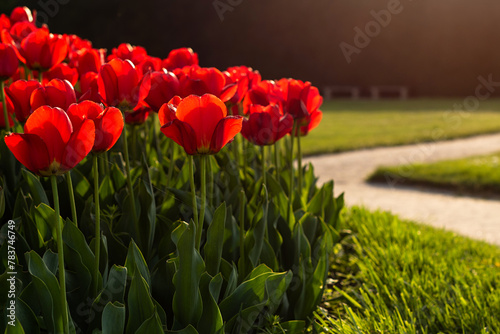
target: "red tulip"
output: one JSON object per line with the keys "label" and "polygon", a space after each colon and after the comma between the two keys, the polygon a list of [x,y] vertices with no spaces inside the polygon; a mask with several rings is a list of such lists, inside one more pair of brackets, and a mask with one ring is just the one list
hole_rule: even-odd
{"label": "red tulip", "polygon": [[0,81],[4,81],[14,76],[18,70],[19,64],[19,60],[16,54],[15,48],[11,45],[0,43]]}
{"label": "red tulip", "polygon": [[24,123],[33,111],[31,107],[30,101],[32,92],[41,87],[40,83],[36,80],[31,80],[27,81],[23,80],[18,80],[13,82],[10,86],[6,88],[6,92],[8,99],[12,101],[13,108],[16,118],[20,123]]}
{"label": "red tulip", "polygon": [[164,59],[162,63],[164,68],[165,68],[169,71],[173,71],[175,69],[181,69],[186,66],[197,65],[199,64],[198,55],[190,48],[181,48],[179,49],[175,49],[171,51],[166,59]]}
{"label": "red tulip", "polygon": [[149,72],[163,71],[162,70],[162,60],[159,58],[155,57],[147,56],[138,64],[136,66],[137,69],[140,77],[142,78]]}
{"label": "red tulip", "polygon": [[238,90],[236,95],[232,98],[230,102],[234,104],[241,102],[249,89],[251,89],[258,85],[261,81],[261,76],[259,72],[255,71],[251,68],[246,66],[237,66],[228,68],[224,74],[229,78],[228,84],[234,82],[238,83]]}
{"label": "red tulip", "polygon": [[50,81],[54,79],[66,80],[74,86],[78,81],[78,73],[77,69],[69,67],[66,63],[60,63],[54,67],[50,70],[43,73],[43,77],[44,83]]}
{"label": "red tulip", "polygon": [[266,80],[258,83],[258,84],[248,91],[243,101],[244,114],[249,114],[251,105],[257,105],[266,106],[276,104],[280,104],[283,99],[283,93],[280,87],[273,81]]}
{"label": "red tulip", "polygon": [[297,129],[295,132],[295,136],[304,136],[308,134],[311,130],[318,126],[322,119],[322,113],[320,110],[316,110],[304,118],[298,121],[297,124],[298,124]]}
{"label": "red tulip", "polygon": [[37,109],[28,119],[25,125],[23,134],[15,133],[5,136],[5,143],[19,161],[30,170],[35,173],[42,176],[60,175],[65,173],[75,167],[91,150],[94,144],[95,134],[94,121],[85,119],[78,129],[74,130],[71,122],[67,114],[61,109],[44,106]]}
{"label": "red tulip", "polygon": [[135,65],[137,65],[144,60],[147,56],[147,51],[143,47],[139,46],[133,46],[127,43],[122,43],[116,48],[112,48],[112,54],[108,56],[107,60],[110,61],[113,59],[118,58],[122,60],[129,60]]}
{"label": "red tulip", "polygon": [[102,58],[101,54],[98,50],[94,49],[85,49],[80,51],[76,57],[77,58],[76,63],[79,75],[82,76],[87,73],[92,72],[98,73],[100,68],[102,64]]}
{"label": "red tulip", "polygon": [[243,124],[241,134],[248,140],[258,146],[271,145],[289,133],[290,133],[293,127],[293,117],[289,114],[281,115],[279,107],[280,106],[274,105],[265,106],[255,105],[250,108],[249,118],[243,120]]}
{"label": "red tulip", "polygon": [[138,99],[139,77],[136,69],[130,60],[123,60],[116,58],[101,66],[98,76],[98,85],[99,93],[105,101],[106,105],[118,107],[121,109],[132,110],[137,104]]}
{"label": "red tulip", "polygon": [[206,94],[200,97],[195,95],[191,95],[179,102],[179,99],[174,99],[172,105],[167,104],[163,105],[159,112],[160,123],[162,126],[161,131],[167,136],[183,147],[187,154],[214,154],[218,152],[236,136],[241,130],[243,120],[241,116],[227,116],[227,110],[225,105],[220,99],[213,95]]}
{"label": "red tulip", "polygon": [[67,113],[75,129],[77,129],[87,119],[93,120],[95,125],[95,141],[91,152],[98,153],[105,152],[112,148],[121,135],[124,126],[124,122],[122,114],[120,110],[114,107],[110,107],[103,109],[103,106],[91,101],[85,101],[80,103],[71,105],[67,111]]}
{"label": "red tulip", "polygon": [[278,83],[283,91],[284,99],[282,103],[283,112],[291,114],[297,123],[297,130],[295,134],[303,136],[318,125],[322,118],[322,113],[319,109],[323,100],[316,87],[312,86],[310,82],[303,82],[299,80],[289,79],[281,79]]}
{"label": "red tulip", "polygon": [[28,7],[23,6],[25,7],[17,7],[12,11],[10,16],[10,20],[12,24],[19,22],[35,22],[36,19],[36,12],[33,13],[34,14],[33,16],[31,11]]}
{"label": "red tulip", "polygon": [[21,48],[20,52],[25,61],[26,65],[31,69],[40,70],[47,70],[53,68],[64,60],[68,52],[68,45],[66,40],[62,36],[49,33],[48,29],[42,28],[29,34],[21,43]]}
{"label": "red tulip", "polygon": [[32,110],[35,110],[40,107],[45,105],[53,107],[57,107],[62,109],[67,110],[70,105],[76,102],[76,95],[73,86],[66,80],[54,79],[45,85],[33,91],[31,95],[30,102]]}
{"label": "red tulip", "polygon": [[93,72],[88,72],[80,78],[80,92],[78,100],[81,101],[89,100],[98,103],[105,103],[102,97],[99,93],[98,86],[98,74]]}
{"label": "red tulip", "polygon": [[0,30],[9,29],[10,29],[11,25],[11,24],[10,20],[8,16],[4,14],[0,14]]}
{"label": "red tulip", "polygon": [[139,97],[140,103],[149,107],[154,111],[158,112],[162,105],[170,101],[173,97],[177,95],[179,90],[179,82],[176,76],[171,72],[164,71],[160,72],[151,72],[146,74],[142,80],[139,92]]}
{"label": "red tulip", "polygon": [[222,72],[215,68],[202,68],[194,64],[193,66],[175,70],[174,73],[178,77],[180,85],[179,94],[182,97],[186,97],[190,95],[196,95],[200,96],[206,94],[211,94],[216,96],[224,102],[228,101],[233,97],[237,90],[237,85],[233,83],[226,84],[226,79]]}

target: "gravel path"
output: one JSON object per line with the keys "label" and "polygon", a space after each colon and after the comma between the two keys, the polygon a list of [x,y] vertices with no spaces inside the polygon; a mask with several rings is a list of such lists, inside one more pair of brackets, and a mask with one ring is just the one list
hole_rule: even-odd
{"label": "gravel path", "polygon": [[[391,211],[401,217],[406,218],[439,227],[478,239],[500,245],[500,200],[492,200],[459,196],[447,192],[429,191],[389,184],[366,184],[365,179],[379,166],[383,165],[390,166],[401,165],[417,162],[429,162],[492,153],[500,151],[500,134],[494,134],[442,142],[427,143],[394,147],[370,149],[323,156],[305,158],[305,162],[312,162],[321,182],[325,182],[331,179],[335,179],[335,193],[345,192],[345,197],[347,205],[362,205],[370,209],[379,209]],[[411,170],[400,169],[402,174],[409,174]]]}

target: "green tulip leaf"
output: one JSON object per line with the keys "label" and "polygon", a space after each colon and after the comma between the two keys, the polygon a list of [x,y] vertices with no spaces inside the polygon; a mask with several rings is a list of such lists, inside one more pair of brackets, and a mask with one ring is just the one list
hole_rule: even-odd
{"label": "green tulip leaf", "polygon": [[104,308],[102,315],[102,334],[124,334],[126,315],[125,305],[118,302],[113,302],[115,303],[108,302]]}
{"label": "green tulip leaf", "polygon": [[195,247],[195,230],[190,226],[183,233],[177,245],[178,259],[178,269],[173,279],[176,290],[173,297],[173,309],[176,323],[183,327],[190,325],[196,326],[202,315],[202,303],[201,294],[199,289],[201,276],[205,269],[204,263],[201,257]]}
{"label": "green tulip leaf", "polygon": [[206,269],[209,274],[213,276],[217,275],[219,272],[219,268],[222,256],[223,247],[224,239],[224,231],[226,216],[226,206],[223,202],[215,212],[211,223],[208,229],[207,234],[207,241],[204,248],[205,259]]}
{"label": "green tulip leaf", "polygon": [[33,174],[27,170],[23,168],[21,171],[24,179],[28,186],[30,190],[30,195],[32,196],[35,206],[43,203],[50,206],[50,203],[43,187],[38,178]]}

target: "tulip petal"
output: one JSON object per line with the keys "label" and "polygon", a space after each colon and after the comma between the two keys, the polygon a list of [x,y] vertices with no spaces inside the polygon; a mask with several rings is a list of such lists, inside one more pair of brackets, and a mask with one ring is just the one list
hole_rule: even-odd
{"label": "tulip petal", "polygon": [[119,104],[118,95],[118,79],[116,74],[110,64],[105,64],[100,67],[97,81],[98,89],[100,95],[108,106],[113,106]]}
{"label": "tulip petal", "polygon": [[114,59],[109,62],[109,64],[113,69],[116,74],[117,78],[118,90],[118,97],[120,102],[124,100],[131,102],[137,102],[138,96],[133,95],[138,94],[138,90],[139,78],[137,72],[133,63],[129,60]]}
{"label": "tulip petal", "polygon": [[95,126],[92,120],[88,119],[84,121],[79,129],[73,133],[69,141],[65,147],[62,155],[61,162],[61,169],[65,171],[69,170],[75,167],[81,160],[87,156],[92,149],[94,144],[95,136]]}
{"label": "tulip petal", "polygon": [[61,108],[53,108],[46,106],[42,106],[33,112],[33,113],[28,119],[24,127],[25,133],[37,134],[44,142],[48,150],[50,161],[55,160],[59,162],[66,144],[69,140],[73,131],[73,128],[70,120],[66,113]]}
{"label": "tulip petal", "polygon": [[214,95],[206,94],[201,97],[192,95],[182,100],[179,105],[176,112],[176,117],[181,121],[188,123],[192,128],[196,134],[197,144],[198,151],[208,150],[215,130],[219,121],[227,115],[227,109],[223,102]]}
{"label": "tulip petal", "polygon": [[242,125],[243,117],[239,116],[229,116],[224,118],[218,123],[213,135],[210,146],[210,153],[216,153],[220,151],[226,144],[233,140],[236,135],[241,131]]}
{"label": "tulip petal", "polygon": [[187,154],[192,155],[197,153],[196,139],[196,135],[192,127],[188,124],[177,119],[175,119],[161,127],[161,131],[169,138],[178,144],[183,147]]}
{"label": "tulip petal", "polygon": [[106,109],[100,114],[98,118],[94,120],[96,129],[95,130],[95,142],[92,150],[95,152],[103,152],[108,150],[112,148],[115,144],[119,138],[123,130],[124,125],[124,121],[123,116],[120,110],[113,107],[111,107]]}
{"label": "tulip petal", "polygon": [[33,172],[39,174],[39,171],[47,169],[51,162],[47,148],[43,140],[38,135],[32,134],[22,134],[14,133],[5,137],[5,142],[7,146],[18,160],[27,168]]}

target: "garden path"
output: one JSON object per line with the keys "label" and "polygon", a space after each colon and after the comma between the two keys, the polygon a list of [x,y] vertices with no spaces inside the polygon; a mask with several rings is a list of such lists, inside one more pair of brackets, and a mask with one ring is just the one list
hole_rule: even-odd
{"label": "garden path", "polygon": [[[500,151],[500,133],[447,141],[426,143],[393,147],[387,147],[361,150],[329,155],[309,157],[304,160],[308,162],[312,162],[320,183],[335,179],[335,193],[345,192],[346,205],[361,205],[371,209],[379,209],[391,211],[401,217],[413,220],[452,231],[481,240],[500,245],[500,200],[478,198],[456,195],[449,192],[439,191],[432,191],[392,184],[369,184],[364,181],[379,166],[403,165],[416,162],[430,162],[492,153]],[[411,170],[401,169],[401,173],[411,173]]]}

